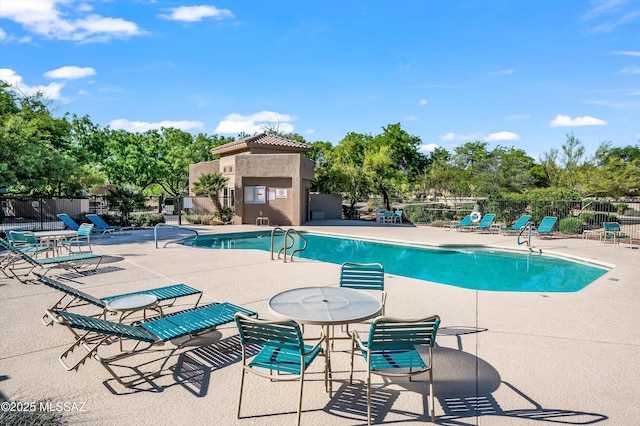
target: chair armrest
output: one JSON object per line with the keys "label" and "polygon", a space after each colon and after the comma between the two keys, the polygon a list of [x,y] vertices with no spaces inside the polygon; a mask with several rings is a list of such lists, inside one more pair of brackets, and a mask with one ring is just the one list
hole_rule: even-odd
{"label": "chair armrest", "polygon": [[304,356],[308,355],[308,354],[312,353],[319,348],[323,351],[321,347],[321,345],[326,339],[327,338],[323,328],[321,328],[321,335],[317,343],[309,350],[304,352]]}

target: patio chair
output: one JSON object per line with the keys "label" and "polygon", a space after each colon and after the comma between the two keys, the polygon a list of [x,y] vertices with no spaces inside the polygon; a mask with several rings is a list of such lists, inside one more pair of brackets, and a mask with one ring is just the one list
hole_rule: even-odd
{"label": "patio chair", "polygon": [[522,215],[513,225],[506,227],[501,228],[500,231],[503,234],[509,234],[516,233],[520,232],[521,228],[522,228],[528,224],[531,218],[531,215]]}
{"label": "patio chair", "polygon": [[[121,385],[128,387],[152,377],[156,377],[161,373],[169,359],[178,349],[200,342],[212,344],[222,351],[217,341],[202,334],[211,331],[217,327],[234,321],[234,316],[238,311],[248,316],[256,316],[256,313],[246,308],[226,302],[194,308],[142,323],[134,326],[59,310],[47,311],[47,315],[58,324],[66,326],[75,337],[75,342],[63,352],[59,359],[67,371],[76,370],[90,358],[96,359],[111,375]],[[142,372],[139,366],[129,367],[133,372],[126,376],[117,373],[112,367],[126,368],[120,361],[126,358],[150,351],[153,346],[160,346],[169,341],[184,337],[188,338],[170,350],[157,370],[150,372]],[[135,342],[134,348],[108,356],[99,354],[100,349],[108,350],[107,346],[113,339],[123,339]],[[75,350],[82,348],[87,352],[72,361],[71,357]]]}
{"label": "patio chair", "polygon": [[445,224],[443,227],[447,230],[455,229],[459,229],[466,226],[470,226],[472,223],[472,219],[471,215],[466,215],[462,220],[457,222],[453,221],[452,220],[449,224]]}
{"label": "patio chair", "polygon": [[533,236],[534,235],[540,238],[550,237],[551,239],[555,225],[557,221],[557,217],[552,217],[548,216],[544,217],[538,226],[533,232]]}
{"label": "patio chair", "polygon": [[[76,221],[67,214],[61,213],[56,216],[70,229],[75,231],[79,231],[80,225]],[[94,228],[92,228],[92,232],[98,234],[102,236],[110,234],[114,230],[109,229],[105,229],[94,226]]]}
{"label": "patio chair", "polygon": [[61,242],[60,245],[70,250],[68,251],[73,253],[72,247],[78,247],[78,251],[82,253],[82,247],[86,245],[88,248],[88,252],[92,252],[90,237],[93,231],[94,224],[83,223],[79,227],[77,231],[77,235],[67,240]]}
{"label": "patio chair", "polygon": [[130,231],[131,234],[136,227],[130,226],[124,226],[108,225],[99,215],[95,214],[87,214],[85,217],[93,223],[97,228],[102,229],[111,230],[117,232],[121,232]]}
{"label": "patio chair", "polygon": [[621,231],[620,224],[616,222],[603,222],[602,240],[604,244],[608,241],[613,241],[614,246],[620,243],[620,240],[626,240],[631,241],[631,236],[628,234]]}
{"label": "patio chair", "polygon": [[[115,299],[128,296],[142,294],[149,294],[156,297],[160,308],[172,306],[178,298],[194,295],[198,296],[194,306],[197,307],[202,295],[202,291],[191,287],[183,283],[162,287],[97,298],[58,280],[35,272],[34,276],[42,283],[65,294],[48,310],[52,311],[57,310],[67,311],[69,309],[89,305],[94,305],[100,309],[99,315],[103,315],[106,320],[106,310],[108,302]],[[52,325],[52,319],[46,315],[41,319],[45,325]]]}
{"label": "patio chair", "polygon": [[[350,374],[349,383],[353,382],[354,353],[359,350],[367,364],[367,422],[371,425],[371,374],[376,374],[385,377],[408,377],[410,381],[414,375],[429,372],[429,382],[431,402],[431,421],[435,421],[432,362],[437,331],[440,323],[440,317],[436,315],[424,319],[408,320],[382,316],[375,319],[370,328],[367,341],[363,342],[357,332],[352,333],[352,345]],[[428,346],[428,353],[426,357],[416,350],[416,346]],[[427,401],[425,396],[425,406]]]}
{"label": "patio chair", "polygon": [[[20,281],[25,282],[22,278],[30,275],[35,268],[46,268],[45,275],[50,269],[57,268],[71,269],[78,273],[87,260],[97,260],[93,270],[96,270],[100,264],[102,259],[101,255],[90,253],[78,253],[62,256],[58,256],[47,258],[34,258],[21,251],[5,240],[0,238],[0,247],[10,251],[0,262],[0,269],[7,278],[13,278],[7,271]],[[27,270],[26,274],[17,274],[21,270]]]}
{"label": "patio chair", "polygon": [[486,214],[482,219],[477,225],[472,225],[464,226],[460,228],[461,230],[474,231],[482,231],[487,230],[491,233],[491,227],[495,218],[495,214]]}
{"label": "patio chair", "polygon": [[16,248],[24,253],[37,257],[39,253],[48,251],[52,249],[50,245],[41,243],[35,235],[30,231],[19,231],[11,230],[7,232],[7,238]]}
{"label": "patio chair", "polygon": [[[323,354],[322,344],[326,338],[323,333],[315,346],[305,345],[299,325],[293,321],[270,321],[254,319],[242,313],[236,313],[235,320],[238,328],[242,349],[242,366],[240,391],[237,414],[237,418],[240,419],[244,379],[247,372],[276,381],[300,381],[297,417],[297,424],[300,425],[304,377],[305,371],[318,355]],[[247,364],[247,345],[258,345],[262,348],[251,361]],[[325,385],[328,377],[327,367],[325,364]],[[279,374],[272,374],[275,370]]]}

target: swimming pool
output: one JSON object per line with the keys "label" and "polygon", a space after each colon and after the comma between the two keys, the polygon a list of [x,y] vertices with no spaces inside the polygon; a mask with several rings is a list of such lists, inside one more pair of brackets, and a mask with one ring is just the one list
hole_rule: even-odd
{"label": "swimming pool", "polygon": [[[375,241],[314,234],[303,232],[309,246],[295,256],[331,263],[340,264],[346,261],[357,262],[378,262],[383,264],[386,273],[470,289],[494,291],[527,292],[577,292],[606,273],[608,269],[600,266],[537,253],[512,252],[480,247],[457,247],[441,248],[386,243]],[[271,231],[200,236],[196,239],[188,238],[181,243],[191,246],[214,249],[255,250],[270,251]],[[275,238],[275,247],[282,247],[284,237],[280,235]]]}

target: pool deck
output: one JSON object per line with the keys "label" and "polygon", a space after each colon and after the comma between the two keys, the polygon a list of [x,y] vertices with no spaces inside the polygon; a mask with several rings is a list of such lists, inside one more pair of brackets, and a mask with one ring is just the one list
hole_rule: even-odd
{"label": "pool deck", "polygon": [[[447,425],[595,424],[637,425],[640,413],[640,252],[624,243],[617,247],[579,239],[533,239],[533,249],[614,266],[610,272],[577,293],[517,293],[474,291],[387,274],[387,315],[410,318],[440,314],[442,321],[434,357],[435,423]],[[113,424],[270,425],[295,424],[298,386],[294,383],[272,382],[249,374],[246,378],[242,419],[236,419],[240,372],[240,355],[235,324],[228,324],[215,332],[231,350],[223,355],[211,346],[185,348],[172,358],[161,376],[128,389],[116,383],[99,363],[91,359],[76,372],[65,372],[57,358],[73,341],[69,332],[62,326],[45,327],[41,322],[42,313],[61,296],[44,285],[25,284],[3,277],[0,281],[0,401],[77,403],[75,411],[64,413],[70,424]],[[257,311],[264,318],[273,318],[267,308],[269,298],[280,291],[303,286],[336,286],[340,266],[298,258],[293,262],[271,261],[267,252],[199,249],[172,244],[156,249],[151,228],[126,235],[91,240],[95,252],[107,256],[96,274],[49,273],[90,294],[99,297],[182,282],[203,290],[205,301],[229,301]],[[357,358],[354,384],[349,385],[349,343],[339,340],[332,355],[334,397],[324,392],[321,358],[311,366],[305,382],[302,419],[303,425],[339,425],[366,424],[366,400],[364,362]],[[314,221],[296,229],[378,239],[436,245],[467,244],[517,249],[516,236],[464,233],[423,226],[391,225],[344,221]],[[374,375],[374,423],[424,423],[430,420],[423,396],[428,394],[427,384],[397,380],[386,382]],[[247,225],[194,227],[205,234],[269,229]],[[167,228],[160,230],[161,245],[181,232]],[[186,300],[174,308],[188,308]],[[124,362],[136,366],[136,358]],[[311,325],[304,332],[315,334]]]}

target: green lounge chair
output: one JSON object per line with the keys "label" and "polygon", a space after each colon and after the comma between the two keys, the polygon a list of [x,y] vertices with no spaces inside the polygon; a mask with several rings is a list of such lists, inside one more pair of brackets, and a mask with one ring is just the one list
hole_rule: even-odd
{"label": "green lounge chair", "polygon": [[604,244],[608,241],[613,241],[614,246],[620,243],[620,240],[624,240],[631,241],[631,236],[628,234],[621,231],[620,224],[616,222],[603,222],[602,240]]}
{"label": "green lounge chair", "polygon": [[551,237],[553,236],[552,232],[553,232],[555,225],[557,221],[557,217],[552,217],[546,216],[548,217],[544,217],[538,226],[532,233],[540,238]]}
{"label": "green lounge chair", "polygon": [[[249,309],[227,302],[198,307],[142,323],[134,326],[59,310],[48,310],[46,314],[58,324],[66,326],[75,337],[75,342],[63,352],[59,359],[67,371],[76,370],[90,358],[96,359],[111,375],[120,384],[127,387],[159,375],[171,356],[179,349],[198,342],[212,344],[221,349],[217,341],[202,334],[212,330],[221,325],[233,322],[235,313],[242,313],[248,316],[256,316],[256,313]],[[189,337],[168,352],[159,368],[151,372],[142,372],[140,366],[130,367],[124,366],[120,360],[149,351],[154,346],[182,337]],[[107,352],[109,344],[113,339],[122,339],[136,342],[132,350],[121,352],[117,352],[113,355],[103,355],[98,352],[103,349]],[[128,368],[132,372],[126,375],[118,374],[113,367]],[[84,349],[86,353],[71,361],[71,357],[76,349]]]}
{"label": "green lounge chair", "polygon": [[[72,269],[77,273],[87,260],[97,260],[93,270],[96,270],[100,264],[102,259],[101,255],[90,253],[79,253],[62,256],[58,256],[47,258],[34,258],[19,250],[7,241],[0,238],[0,247],[10,251],[0,262],[0,270],[9,278],[16,277],[19,281],[24,282],[22,278],[28,276],[37,268],[46,268],[45,275],[51,268],[57,268]],[[17,271],[24,271],[28,271],[23,274],[18,274]],[[9,271],[11,275],[6,272]]]}
{"label": "green lounge chair", "polygon": [[[194,306],[197,307],[203,292],[182,283],[168,286],[109,296],[101,298],[97,298],[57,280],[34,272],[34,276],[42,283],[65,294],[49,309],[50,311],[59,310],[66,311],[71,308],[75,308],[80,306],[93,305],[100,309],[100,315],[105,315],[108,301],[127,296],[143,294],[149,294],[155,296],[160,307],[169,307],[173,305],[178,298],[194,295],[198,296]],[[46,315],[42,318],[44,325],[52,325],[52,320]]]}
{"label": "green lounge chair", "polygon": [[469,226],[472,224],[472,219],[471,215],[466,215],[461,221],[457,222],[453,221],[449,224],[444,225],[445,230],[457,229],[461,229],[462,227]]}
{"label": "green lounge chair", "polygon": [[[367,365],[367,416],[368,424],[371,424],[371,374],[376,374],[385,377],[411,377],[418,374],[429,372],[431,418],[433,423],[435,417],[434,402],[432,362],[437,331],[440,323],[440,317],[436,315],[427,318],[414,320],[406,320],[382,316],[375,319],[370,328],[367,341],[363,341],[357,332],[352,333],[351,365],[349,383],[353,383],[353,375],[354,355],[356,350],[360,352]],[[428,355],[419,353],[415,346],[428,346]]]}
{"label": "green lounge chair", "polygon": [[522,215],[513,225],[508,227],[504,227],[500,229],[501,233],[506,235],[507,234],[517,233],[520,232],[521,228],[522,228],[528,224],[531,218],[531,215]]}
{"label": "green lounge chair", "polygon": [[108,225],[99,215],[95,214],[87,214],[85,217],[93,223],[98,229],[102,229],[111,230],[117,232],[121,232],[130,231],[131,234],[135,227],[131,226],[124,226]]}
{"label": "green lounge chair", "polygon": [[473,225],[465,226],[461,227],[461,230],[474,231],[482,231],[487,230],[491,233],[491,227],[495,218],[495,214],[486,214],[482,219],[477,225]]}
{"label": "green lounge chair", "polygon": [[[293,321],[268,321],[249,318],[246,314],[236,313],[235,320],[238,328],[242,349],[242,365],[240,391],[237,414],[237,418],[240,418],[244,380],[246,372],[250,372],[259,376],[268,378],[274,381],[286,381],[299,380],[300,384],[297,417],[297,424],[300,425],[304,375],[305,371],[318,355],[324,353],[321,345],[325,339],[324,334],[314,346],[305,345],[299,325]],[[262,348],[251,361],[247,363],[247,345],[258,345]],[[325,386],[328,379],[328,371],[325,363]],[[273,371],[279,372],[274,376]]]}

